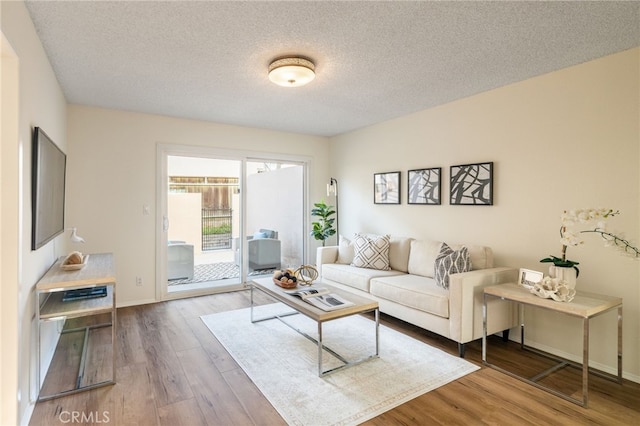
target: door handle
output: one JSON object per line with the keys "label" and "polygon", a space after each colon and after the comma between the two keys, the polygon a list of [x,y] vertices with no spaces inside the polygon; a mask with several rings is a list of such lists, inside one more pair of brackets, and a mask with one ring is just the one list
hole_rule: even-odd
{"label": "door handle", "polygon": [[163,216],[163,223],[162,228],[163,226],[163,232],[167,232],[169,228],[169,219],[165,216]]}

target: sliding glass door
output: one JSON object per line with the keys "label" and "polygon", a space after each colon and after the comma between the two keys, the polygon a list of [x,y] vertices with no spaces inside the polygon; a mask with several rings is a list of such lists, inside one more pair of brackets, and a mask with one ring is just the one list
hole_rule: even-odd
{"label": "sliding glass door", "polygon": [[249,276],[271,274],[274,268],[296,268],[303,263],[304,247],[304,165],[300,163],[254,159],[247,161],[246,189],[246,212],[247,258]]}
{"label": "sliding glass door", "polygon": [[305,242],[305,197],[306,163],[268,158],[234,156],[225,151],[223,156],[214,150],[198,148],[159,146],[159,241],[157,253],[158,265],[158,290],[162,299],[244,289],[248,281],[259,276],[271,275],[275,269],[287,267],[295,268],[303,263]]}
{"label": "sliding glass door", "polygon": [[232,247],[233,240],[240,236],[240,212],[239,191],[241,167],[242,163],[238,160],[168,155],[167,160],[168,181],[167,202],[167,292],[171,293],[212,288],[227,288],[241,283],[240,260],[234,254]]}

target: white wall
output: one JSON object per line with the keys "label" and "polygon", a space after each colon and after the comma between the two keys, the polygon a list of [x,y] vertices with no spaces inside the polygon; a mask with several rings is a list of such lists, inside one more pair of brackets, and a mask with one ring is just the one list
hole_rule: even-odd
{"label": "white wall", "polygon": [[[3,409],[1,420],[14,419],[20,423],[27,421],[33,408],[33,385],[35,381],[35,327],[33,322],[35,305],[33,288],[35,284],[57,258],[67,250],[67,238],[60,236],[37,251],[30,251],[31,229],[31,151],[32,127],[41,126],[63,151],[67,152],[66,133],[66,103],[64,97],[23,2],[0,2],[2,32],[13,49],[18,61],[18,83],[17,140],[2,140],[3,152],[3,174],[5,167],[5,146],[16,145],[11,150],[21,156],[13,159],[18,169],[17,180],[11,183],[15,196],[11,197],[4,191],[6,182],[3,182],[3,211],[7,208],[14,209],[17,202],[19,215],[10,228],[3,222],[2,233],[18,230],[19,236],[18,246],[2,248],[3,274],[6,259],[17,260],[17,281],[2,281],[2,312],[17,312],[17,318],[12,319],[17,326],[17,333],[12,341],[2,341],[2,351],[16,350],[17,361],[10,356],[1,366],[3,373],[18,375],[17,390],[14,380],[2,381]],[[11,399],[5,402],[4,395],[12,395]],[[16,286],[8,290],[4,290],[9,286]]]}
{"label": "white wall", "polygon": [[199,193],[169,193],[167,201],[167,216],[169,220],[168,241],[183,241],[194,246],[194,255],[202,254],[202,195]]}
{"label": "white wall", "polygon": [[[345,236],[360,231],[384,233],[492,246],[498,265],[544,270],[538,260],[551,254],[560,255],[559,216],[563,210],[590,207],[610,207],[621,211],[622,215],[610,221],[611,229],[618,229],[639,244],[639,169],[640,149],[639,67],[640,49],[634,49],[501,88],[336,137],[331,140],[331,173],[340,183],[340,231]],[[579,289],[621,297],[624,304],[624,375],[640,382],[640,264],[605,248],[594,235],[588,235],[583,246],[568,249],[569,258],[580,262]],[[449,165],[494,161],[494,206],[449,206],[448,201]],[[533,319],[528,335],[538,346],[581,357],[581,329],[578,321],[537,311],[528,313]],[[406,205],[407,169],[443,167],[443,206]],[[592,320],[592,359],[612,371],[616,364],[615,312]],[[402,205],[373,205],[373,173],[402,170]]]}
{"label": "white wall", "polygon": [[18,177],[20,173],[19,160],[18,112],[19,108],[19,69],[17,56],[2,33],[1,82],[1,133],[2,143],[0,147],[0,179],[2,196],[0,200],[0,283],[14,283],[14,285],[2,286],[0,293],[0,342],[4,343],[0,355],[0,424],[16,424],[18,420],[16,391],[18,387],[18,344],[19,340],[18,329],[18,288],[17,284],[19,275],[19,237],[18,226],[20,219]]}
{"label": "white wall", "polygon": [[[70,155],[68,161],[68,222],[78,227],[86,241],[85,252],[113,252],[115,256],[119,306],[157,301],[156,292],[155,240],[156,236],[156,144],[188,145],[241,151],[257,158],[261,152],[287,156],[299,155],[311,158],[311,199],[317,198],[325,189],[328,152],[328,140],[324,138],[150,115],[72,105],[68,109],[68,139]],[[135,276],[143,277],[143,286],[135,286]],[[144,204],[151,206],[151,215],[143,215]]]}

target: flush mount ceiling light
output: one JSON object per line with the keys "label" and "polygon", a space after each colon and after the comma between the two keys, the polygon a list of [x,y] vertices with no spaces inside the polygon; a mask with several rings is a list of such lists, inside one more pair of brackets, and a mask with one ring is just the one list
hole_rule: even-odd
{"label": "flush mount ceiling light", "polygon": [[299,87],[307,84],[315,78],[315,67],[312,61],[298,57],[288,57],[275,60],[269,65],[269,79],[276,84],[285,87]]}

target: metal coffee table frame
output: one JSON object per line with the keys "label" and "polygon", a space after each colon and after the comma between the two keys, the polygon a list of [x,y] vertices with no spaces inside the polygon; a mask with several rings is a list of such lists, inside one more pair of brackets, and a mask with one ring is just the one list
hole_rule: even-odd
{"label": "metal coffee table frame", "polygon": [[[317,345],[318,351],[318,376],[323,377],[329,374],[379,357],[379,308],[377,302],[354,295],[347,295],[337,290],[323,284],[316,285],[326,287],[353,302],[353,306],[333,311],[324,311],[309,304],[294,296],[290,296],[274,284],[271,278],[255,279],[250,286],[251,301],[250,310],[252,323],[276,319],[286,325]],[[375,353],[356,360],[349,360],[330,348],[323,344],[323,323],[329,321],[369,312],[374,312],[375,322]],[[254,288],[258,290],[272,298],[290,307],[296,311],[260,318],[254,318]],[[301,314],[317,322],[317,338],[313,337],[285,321],[284,317]],[[324,371],[323,367],[322,356],[323,350],[329,353],[344,364]]]}

